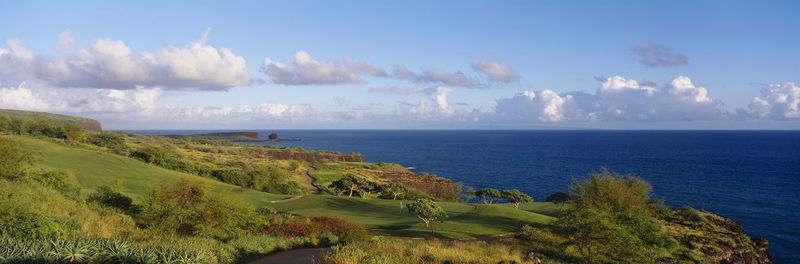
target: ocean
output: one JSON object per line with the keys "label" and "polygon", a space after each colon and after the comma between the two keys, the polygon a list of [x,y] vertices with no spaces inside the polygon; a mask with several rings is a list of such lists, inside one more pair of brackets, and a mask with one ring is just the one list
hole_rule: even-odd
{"label": "ocean", "polygon": [[[571,182],[604,167],[613,172],[638,176],[652,183],[654,197],[664,199],[666,204],[674,208],[688,206],[709,211],[742,223],[747,235],[768,238],[776,263],[800,263],[800,131],[696,131],[518,130],[508,131],[486,130],[267,130],[259,131],[262,138],[275,131],[282,138],[298,138],[302,141],[266,142],[251,143],[296,146],[310,149],[362,153],[368,162],[391,162],[414,168],[415,172],[427,172],[477,188],[491,187],[499,189],[515,188],[530,195],[536,201],[542,201],[550,194],[560,191],[566,192]],[[177,130],[159,131],[129,131],[144,134],[168,134],[216,132],[221,130]]]}

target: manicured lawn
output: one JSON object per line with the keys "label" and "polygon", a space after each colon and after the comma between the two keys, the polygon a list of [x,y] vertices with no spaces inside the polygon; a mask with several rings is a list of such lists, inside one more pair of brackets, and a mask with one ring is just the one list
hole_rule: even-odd
{"label": "manicured lawn", "polygon": [[[290,212],[298,215],[313,216],[328,215],[341,217],[364,225],[371,234],[379,235],[419,237],[430,237],[430,232],[419,219],[400,208],[400,201],[373,199],[347,198],[324,195],[307,196],[295,201],[272,205],[280,211]],[[500,205],[465,204],[461,203],[441,202],[439,204],[447,211],[449,218],[443,223],[433,223],[438,237],[455,239],[484,236],[515,232],[525,224],[536,225],[545,225],[553,221],[552,217],[523,210],[517,210]],[[404,205],[410,201],[403,201]]]}
{"label": "manicured lawn", "polygon": [[87,195],[93,192],[97,187],[105,185],[119,185],[123,192],[135,199],[140,199],[149,189],[164,184],[171,184],[176,182],[180,179],[190,179],[205,183],[217,194],[242,200],[255,206],[262,206],[267,204],[271,201],[289,197],[288,195],[272,194],[239,187],[210,179],[165,169],[136,160],[114,154],[66,146],[56,142],[24,136],[9,136],[21,142],[26,149],[40,153],[34,167],[53,169],[65,169],[73,173],[83,188],[82,193]]}

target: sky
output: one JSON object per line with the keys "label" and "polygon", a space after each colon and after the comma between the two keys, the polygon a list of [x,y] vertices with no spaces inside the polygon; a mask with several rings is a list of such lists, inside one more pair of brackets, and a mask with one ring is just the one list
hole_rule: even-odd
{"label": "sky", "polygon": [[0,108],[51,112],[95,118],[107,129],[596,129],[800,129],[800,2],[794,1],[129,1],[0,1]]}

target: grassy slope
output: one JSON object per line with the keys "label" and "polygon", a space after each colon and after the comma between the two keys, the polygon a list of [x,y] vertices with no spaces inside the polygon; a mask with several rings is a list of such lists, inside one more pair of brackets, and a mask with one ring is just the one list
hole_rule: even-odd
{"label": "grassy slope", "polygon": [[213,180],[179,172],[168,170],[141,162],[137,160],[108,153],[71,147],[46,140],[23,136],[10,136],[23,143],[25,148],[42,154],[40,160],[36,162],[36,166],[49,169],[65,169],[74,173],[78,181],[84,189],[84,194],[91,193],[98,186],[118,184],[122,187],[122,191],[136,199],[141,198],[149,188],[156,187],[160,184],[168,184],[176,182],[180,179],[194,179],[200,182],[205,182],[218,194],[238,198],[255,206],[262,206],[267,204],[271,201],[288,197],[287,195],[271,194],[243,188]]}
{"label": "grassy slope", "polygon": [[[37,166],[50,169],[66,169],[74,173],[78,181],[84,188],[84,194],[90,193],[100,185],[119,184],[125,193],[130,195],[135,199],[140,198],[149,188],[187,178],[205,182],[219,194],[235,197],[257,206],[270,205],[280,210],[301,215],[325,215],[340,216],[359,223],[370,229],[371,234],[382,235],[420,237],[429,236],[429,231],[422,222],[399,207],[400,201],[374,199],[344,198],[326,195],[307,196],[295,201],[284,203],[268,203],[288,196],[271,194],[242,188],[205,178],[164,169],[132,159],[108,153],[66,146],[56,142],[25,136],[11,136],[24,144],[25,148],[42,154]],[[521,226],[527,224],[546,224],[551,221],[554,208],[551,203],[538,203],[521,206],[521,210],[515,210],[507,205],[483,205],[440,202],[450,216],[445,222],[434,224],[438,236],[445,238],[462,238],[484,236],[518,231]]]}
{"label": "grassy slope", "polygon": [[64,115],[42,112],[26,111],[20,110],[0,109],[0,114],[6,115],[10,117],[15,117],[29,119],[51,119],[61,123],[68,124],[77,124],[85,126],[91,124],[92,129],[87,128],[87,130],[95,130],[99,131],[101,129],[101,125],[98,121],[91,119],[87,118]]}
{"label": "grassy slope", "polygon": [[[370,230],[370,234],[381,235],[419,237],[429,236],[430,232],[419,219],[400,208],[400,201],[372,199],[346,198],[324,195],[306,196],[299,200],[272,205],[277,209],[301,215],[314,216],[326,215],[339,216],[360,223]],[[505,233],[516,232],[525,224],[540,225],[546,224],[553,220],[552,217],[523,210],[518,210],[498,205],[487,205],[439,202],[450,216],[444,223],[434,223],[438,237],[447,238],[463,238],[485,236]],[[540,208],[547,208],[545,204]]]}

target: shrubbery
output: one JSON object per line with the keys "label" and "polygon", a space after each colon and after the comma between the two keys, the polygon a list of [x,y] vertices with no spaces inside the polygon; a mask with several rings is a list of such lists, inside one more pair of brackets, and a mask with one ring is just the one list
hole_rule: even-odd
{"label": "shrubbery", "polygon": [[9,117],[0,113],[0,132],[4,131],[9,132],[14,134],[25,135],[40,136],[65,139],[71,141],[84,142],[86,139],[86,132],[82,126],[74,124],[62,124],[50,119],[29,119],[14,117]]}
{"label": "shrubbery", "polygon": [[293,219],[292,221],[278,222],[269,225],[261,232],[265,234],[270,234],[287,237],[291,237],[310,236],[320,238],[325,237],[329,241],[337,241],[346,242],[363,241],[366,237],[366,232],[364,228],[357,224],[338,217],[322,216],[317,217],[302,217]]}

